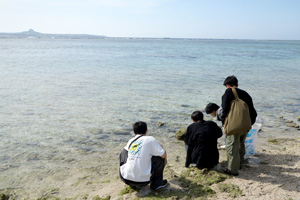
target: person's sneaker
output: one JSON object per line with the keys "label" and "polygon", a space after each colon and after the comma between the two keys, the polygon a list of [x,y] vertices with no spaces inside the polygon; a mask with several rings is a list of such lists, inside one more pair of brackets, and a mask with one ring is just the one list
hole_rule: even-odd
{"label": "person's sneaker", "polygon": [[238,176],[240,174],[238,173],[233,173],[229,170],[226,168],[225,170],[224,168],[224,173],[230,175],[234,176]]}
{"label": "person's sneaker", "polygon": [[221,170],[221,165],[219,163],[213,167],[213,171],[214,170],[218,172],[222,171]]}
{"label": "person's sneaker", "polygon": [[164,188],[168,186],[168,182],[165,178],[165,180],[163,180],[161,185],[153,189],[155,190],[156,190],[156,191]]}

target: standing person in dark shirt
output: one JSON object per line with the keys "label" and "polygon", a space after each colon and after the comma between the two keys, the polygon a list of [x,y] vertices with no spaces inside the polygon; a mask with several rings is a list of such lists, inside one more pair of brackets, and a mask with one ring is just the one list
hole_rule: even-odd
{"label": "standing person in dark shirt", "polygon": [[[222,97],[222,106],[223,112],[221,117],[223,124],[230,110],[232,100],[236,99],[235,98],[231,88],[235,88],[240,99],[244,101],[248,106],[252,125],[254,124],[256,119],[257,115],[255,108],[254,108],[251,96],[245,91],[238,88],[238,79],[234,76],[228,76],[224,81],[224,85],[226,88],[225,92]],[[239,134],[227,136],[226,143],[227,156],[228,168],[224,170],[225,173],[237,176],[239,168],[240,168],[240,164],[244,162],[245,149],[245,145],[244,143],[248,132],[244,132]]]}
{"label": "standing person in dark shirt", "polygon": [[219,163],[219,153],[217,147],[217,141],[222,135],[222,131],[220,127],[218,127],[216,123],[211,121],[207,121],[203,120],[203,113],[200,111],[194,111],[191,116],[193,123],[187,128],[187,132],[185,138],[185,143],[187,146],[187,153],[185,166],[187,167],[191,164],[196,164],[197,168],[201,169],[204,168],[212,168]]}

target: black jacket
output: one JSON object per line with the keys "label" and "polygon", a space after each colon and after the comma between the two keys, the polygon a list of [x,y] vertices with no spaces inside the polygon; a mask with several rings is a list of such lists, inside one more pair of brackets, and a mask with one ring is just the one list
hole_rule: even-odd
{"label": "black jacket", "polygon": [[[253,105],[252,99],[250,95],[245,91],[238,88],[236,88],[237,93],[240,99],[242,99],[248,105],[250,114],[251,122],[252,126],[254,124],[257,116],[257,113]],[[229,89],[226,89],[224,94],[222,97],[222,105],[223,113],[221,117],[221,119],[224,125],[224,123],[225,119],[228,114],[230,110],[231,105],[231,101],[235,99],[234,95],[231,88],[227,88]]]}
{"label": "black jacket", "polygon": [[215,165],[219,163],[219,153],[217,147],[217,142],[218,138],[222,136],[222,130],[215,122],[202,120],[202,121],[191,124],[187,129],[187,132],[185,138],[185,143],[188,147],[187,148],[187,153],[185,166],[188,167],[192,163],[196,164],[197,168],[211,168]]}

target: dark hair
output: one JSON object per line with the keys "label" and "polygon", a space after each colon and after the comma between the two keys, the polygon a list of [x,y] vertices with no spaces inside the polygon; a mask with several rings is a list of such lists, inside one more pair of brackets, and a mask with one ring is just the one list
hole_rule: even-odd
{"label": "dark hair", "polygon": [[135,134],[145,134],[147,130],[147,124],[145,122],[139,121],[133,124],[133,130]]}
{"label": "dark hair", "polygon": [[238,80],[233,74],[232,76],[228,76],[224,81],[223,85],[225,86],[228,85],[232,87],[234,86],[238,86]]}
{"label": "dark hair", "polygon": [[202,120],[203,120],[203,113],[200,111],[194,111],[191,116],[192,120],[194,120],[196,122]]}
{"label": "dark hair", "polygon": [[213,111],[217,111],[220,107],[216,104],[214,103],[210,103],[206,106],[205,110],[207,114],[209,114],[213,112]]}

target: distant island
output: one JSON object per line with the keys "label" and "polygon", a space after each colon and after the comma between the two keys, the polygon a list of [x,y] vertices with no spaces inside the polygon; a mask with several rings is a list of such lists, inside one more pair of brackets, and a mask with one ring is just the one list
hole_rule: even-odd
{"label": "distant island", "polygon": [[37,32],[32,29],[30,29],[27,31],[15,33],[0,33],[0,38],[49,38],[68,39],[102,39],[107,37],[105,36],[92,35],[84,34],[53,34],[41,33]]}

